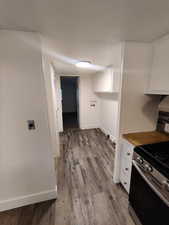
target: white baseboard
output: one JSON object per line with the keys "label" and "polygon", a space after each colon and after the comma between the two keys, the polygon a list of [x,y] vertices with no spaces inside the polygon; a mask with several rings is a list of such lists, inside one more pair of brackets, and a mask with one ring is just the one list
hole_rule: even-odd
{"label": "white baseboard", "polygon": [[110,139],[111,141],[116,143],[116,139],[108,130],[103,127],[100,127],[100,129],[105,135],[109,135],[110,137]]}
{"label": "white baseboard", "polygon": [[97,125],[94,124],[92,125],[84,125],[80,126],[80,129],[84,130],[85,129],[95,129],[100,127],[96,124]]}
{"label": "white baseboard", "polygon": [[33,194],[19,197],[6,200],[2,201],[0,201],[0,212],[16,208],[28,205],[45,201],[49,200],[56,199],[57,195],[57,186],[56,189],[45,191],[38,193]]}

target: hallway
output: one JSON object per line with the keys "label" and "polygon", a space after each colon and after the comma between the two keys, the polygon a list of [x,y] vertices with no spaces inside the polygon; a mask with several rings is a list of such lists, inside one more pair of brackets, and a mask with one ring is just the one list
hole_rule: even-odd
{"label": "hallway", "polygon": [[115,185],[112,180],[113,172],[113,166],[114,150],[111,141],[107,139],[105,135],[98,129],[86,130],[78,130],[70,130],[65,132],[60,135],[61,143],[61,157],[58,163],[58,197],[57,201],[49,201],[0,213],[0,224],[3,225],[70,225],[134,225],[128,213],[127,204],[127,194],[122,189],[120,185]]}

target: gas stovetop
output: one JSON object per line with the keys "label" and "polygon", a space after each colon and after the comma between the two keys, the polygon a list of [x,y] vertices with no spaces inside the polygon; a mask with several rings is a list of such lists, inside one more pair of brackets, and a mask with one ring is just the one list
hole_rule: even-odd
{"label": "gas stovetop", "polygon": [[152,165],[154,167],[158,170],[169,179],[169,142],[161,142],[159,143],[151,144],[139,146],[135,147],[134,151],[136,152]]}

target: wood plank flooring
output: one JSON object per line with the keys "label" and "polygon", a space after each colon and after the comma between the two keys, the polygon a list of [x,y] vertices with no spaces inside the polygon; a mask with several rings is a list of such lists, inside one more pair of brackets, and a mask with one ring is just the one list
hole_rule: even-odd
{"label": "wood plank flooring", "polygon": [[120,185],[113,184],[112,178],[113,174],[114,150],[113,145],[99,129],[93,129],[91,130],[69,130],[61,134],[60,138],[61,142],[61,157],[58,163],[57,177],[58,181],[58,197],[57,201],[49,201],[0,213],[0,225],[134,225],[127,208],[128,204],[127,195]]}

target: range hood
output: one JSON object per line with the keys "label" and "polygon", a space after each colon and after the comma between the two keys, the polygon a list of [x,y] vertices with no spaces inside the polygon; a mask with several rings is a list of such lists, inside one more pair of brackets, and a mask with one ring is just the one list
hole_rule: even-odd
{"label": "range hood", "polygon": [[159,111],[165,112],[169,112],[169,96],[166,97],[160,102],[159,107]]}

